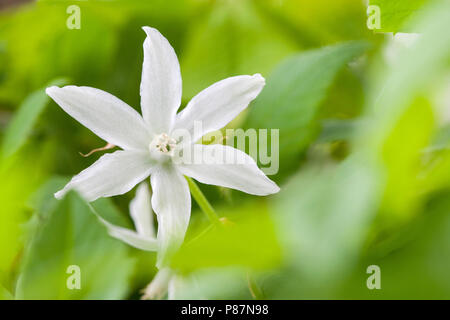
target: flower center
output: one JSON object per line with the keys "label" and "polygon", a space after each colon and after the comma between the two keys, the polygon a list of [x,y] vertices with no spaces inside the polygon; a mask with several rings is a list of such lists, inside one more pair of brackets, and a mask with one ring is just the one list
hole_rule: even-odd
{"label": "flower center", "polygon": [[163,134],[156,135],[153,139],[149,146],[150,152],[155,155],[155,152],[160,155],[172,156],[174,152],[177,142],[176,140],[170,137],[165,133],[161,133]]}

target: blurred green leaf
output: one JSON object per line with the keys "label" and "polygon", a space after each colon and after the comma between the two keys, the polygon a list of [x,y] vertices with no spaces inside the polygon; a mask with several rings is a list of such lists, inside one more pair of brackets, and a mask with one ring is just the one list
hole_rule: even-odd
{"label": "blurred green leaf", "polygon": [[0,300],[10,300],[14,299],[14,298],[11,293],[2,286],[0,284]]}
{"label": "blurred green leaf", "polygon": [[[67,28],[66,21],[69,16],[66,12],[69,3],[59,2],[42,2],[26,4],[21,10],[14,11],[8,14],[3,11],[0,23],[0,39],[4,40],[6,50],[3,59],[5,63],[0,66],[0,72],[5,73],[4,81],[0,82],[0,100],[10,103],[18,103],[27,92],[33,91],[45,85],[49,80],[59,77],[68,77],[73,80],[75,84],[83,84],[88,85],[94,82],[106,82],[104,75],[110,65],[114,53],[117,48],[117,36],[114,28],[122,22],[118,19],[108,10],[100,11],[98,7],[106,7],[99,2],[86,1],[77,3],[82,12],[81,29],[75,29],[71,30]],[[18,39],[26,39],[26,41],[18,41]]]}
{"label": "blurred green leaf", "polygon": [[256,73],[267,74],[281,59],[299,50],[296,41],[284,33],[280,27],[264,17],[255,9],[256,5],[253,0],[231,1],[213,1],[207,11],[197,17],[197,21],[187,36],[186,44],[181,57],[181,67],[183,78],[183,94],[185,99],[190,98],[213,83],[228,77],[241,74],[252,74]]}
{"label": "blurred green leaf", "polygon": [[247,272],[244,268],[234,267],[225,267],[223,268],[210,268],[198,270],[187,276],[178,276],[178,285],[175,292],[175,299],[216,299],[220,300],[235,299],[243,299],[248,300],[252,299],[248,282],[248,269]]}
{"label": "blurred green leaf", "polygon": [[340,119],[327,119],[322,122],[322,130],[320,135],[318,138],[318,143],[324,143],[337,141],[342,140],[351,140],[353,136],[355,131],[360,124],[361,126],[361,122],[357,120],[349,119],[342,120]]}
{"label": "blurred green leaf", "polygon": [[381,28],[374,31],[381,32],[391,32],[410,31],[411,29],[406,27],[405,25],[411,18],[415,14],[427,3],[431,0],[369,0],[369,5],[375,5],[380,8]]}
{"label": "blurred green leaf", "polygon": [[[448,73],[448,58],[450,54],[450,36],[438,30],[448,30],[450,9],[448,2],[423,13],[418,25],[424,33],[414,46],[403,53],[397,64],[382,74],[376,86],[372,86],[363,123],[354,132],[353,154],[341,164],[318,173],[313,169],[301,172],[282,188],[275,212],[279,218],[279,232],[283,238],[282,242],[295,266],[283,269],[281,274],[270,283],[275,298],[307,298],[312,299],[353,298],[405,298],[448,297],[448,284],[442,280],[448,267],[446,259],[447,236],[448,194],[442,195],[447,204],[440,208],[443,220],[431,222],[434,210],[426,206],[429,195],[423,187],[433,185],[437,180],[429,183],[427,171],[433,167],[421,151],[430,143],[435,129],[435,113],[428,99],[428,94],[442,75]],[[402,213],[423,213],[416,225],[416,244],[407,248],[411,235],[399,232],[399,225],[386,229],[376,214],[386,210],[383,221],[396,222],[399,208]],[[372,264],[381,265],[382,290],[367,290],[366,281],[369,276],[366,272],[367,267]],[[432,177],[449,177],[449,160],[443,162],[438,160],[439,164]],[[379,244],[397,235],[396,245],[389,244],[383,249],[377,248]],[[384,196],[390,197],[390,204],[380,209]],[[418,217],[411,214],[404,225]],[[400,252],[403,247],[408,254]]]}
{"label": "blurred green leaf", "polygon": [[23,247],[24,239],[26,236],[23,225],[29,219],[29,208],[26,203],[29,197],[42,182],[48,173],[49,167],[53,161],[52,150],[47,140],[37,146],[32,146],[27,149],[23,149],[12,156],[7,158],[0,157],[0,201],[1,205],[0,214],[0,243],[8,244],[0,247],[0,281],[8,290],[12,292],[13,284],[13,279],[18,267]]}
{"label": "blurred green leaf", "polygon": [[434,132],[435,126],[434,114],[431,104],[425,99],[419,97],[405,112],[399,120],[387,139],[384,144],[383,155],[383,160],[386,170],[387,177],[384,201],[384,209],[402,216],[414,213],[417,205],[417,201],[420,201],[423,189],[418,178],[419,173],[423,165],[423,151],[430,143]]}
{"label": "blurred green leaf", "polygon": [[376,170],[362,156],[354,156],[337,165],[331,165],[323,169],[316,168],[303,171],[296,175],[284,186],[279,194],[274,205],[274,218],[277,222],[277,228],[278,234],[282,241],[287,261],[301,270],[311,282],[319,281],[331,283],[340,279],[339,274],[346,271],[348,267],[356,262],[357,255],[363,244],[376,210],[376,205],[379,196]]}
{"label": "blurred green leaf", "polygon": [[46,219],[49,214],[55,210],[55,208],[59,205],[59,201],[53,196],[56,190],[61,190],[65,185],[68,181],[68,179],[64,177],[52,177],[43,183],[31,196],[28,201],[28,206],[36,213],[32,216],[35,217],[40,216],[40,219]]}
{"label": "blurred green leaf", "polygon": [[[450,231],[450,198],[448,193],[443,193],[432,201],[423,214],[415,217],[410,223],[395,231],[386,239],[366,248],[360,255],[357,263],[346,267],[347,275],[342,274],[326,282],[321,286],[310,284],[310,278],[297,269],[282,269],[283,273],[271,279],[269,288],[272,295],[268,298],[277,299],[409,299],[448,299],[450,286],[449,279],[447,275],[450,255],[449,239]],[[369,290],[366,284],[368,279],[371,274],[367,273],[367,268],[372,265],[379,266],[381,271],[381,290]],[[336,266],[332,263],[324,266],[332,269]]]}
{"label": "blurred green leaf", "polygon": [[419,178],[420,182],[420,186],[423,194],[427,194],[438,191],[438,190],[447,188],[450,184],[450,150],[447,149],[445,150],[438,151],[424,157],[428,157],[425,168],[421,171],[421,175]]}
{"label": "blurred green leaf", "polygon": [[[448,193],[444,193],[439,197],[435,198],[427,207],[423,215],[417,217],[408,225],[397,231],[390,239],[381,242],[370,248],[350,277],[343,279],[341,289],[335,292],[338,299],[447,299],[450,295],[450,279],[448,275],[448,267],[450,263],[450,198]],[[381,290],[368,290],[365,284],[370,275],[365,272],[369,265],[379,265],[381,272]]]}
{"label": "blurred green leaf", "polygon": [[402,52],[399,61],[389,71],[379,78],[369,97],[366,113],[366,124],[356,136],[357,143],[356,147],[362,150],[385,170],[380,178],[386,185],[385,193],[384,210],[391,223],[398,219],[410,217],[423,205],[427,195],[425,185],[427,184],[425,176],[430,168],[430,163],[425,160],[423,152],[432,144],[432,138],[436,130],[434,106],[430,104],[430,97],[434,89],[433,84],[449,72],[448,59],[450,52],[450,35],[440,32],[450,28],[450,2],[439,2],[423,12],[415,24],[424,30],[422,36],[410,49]]}
{"label": "blurred green leaf", "polygon": [[[128,256],[126,245],[110,237],[103,226],[99,223],[89,207],[76,193],[69,193],[46,218],[40,221],[40,226],[26,250],[23,262],[23,267],[18,281],[16,294],[18,299],[122,299],[129,293],[128,283],[133,271],[135,261]],[[80,267],[81,273],[81,290],[69,290],[65,284],[70,274],[66,273],[67,269],[70,265],[76,265]]]}
{"label": "blurred green leaf", "polygon": [[280,142],[279,151],[282,170],[286,170],[295,163],[298,156],[313,139],[318,132],[319,126],[317,115],[321,104],[326,96],[327,91],[336,75],[345,65],[363,53],[367,49],[367,44],[363,42],[351,42],[301,53],[282,62],[267,80],[267,85],[252,105],[248,120],[247,127],[280,129]]}
{"label": "blurred green leaf", "polygon": [[364,2],[352,0],[317,0],[313,1],[295,0],[257,0],[258,5],[264,8],[266,14],[274,19],[284,27],[284,31],[289,34],[304,46],[308,47],[324,45],[350,40],[355,40],[373,38],[370,31],[365,26],[366,14],[365,16]]}
{"label": "blurred green leaf", "polygon": [[266,208],[265,204],[252,203],[235,208],[226,210],[219,210],[222,216],[226,217],[226,221],[223,226],[213,227],[204,232],[198,232],[199,236],[187,242],[174,257],[172,264],[173,267],[184,272],[192,271],[200,268],[230,266],[241,266],[256,269],[265,269],[275,267],[280,261],[280,248],[275,233],[274,227]]}
{"label": "blurred green leaf", "polygon": [[450,123],[439,129],[434,138],[433,143],[429,150],[426,151],[432,152],[438,150],[450,149]]}
{"label": "blurred green leaf", "polygon": [[64,79],[57,79],[52,81],[45,87],[30,94],[22,103],[9,124],[8,128],[6,129],[2,146],[2,153],[4,157],[10,156],[17,151],[20,147],[24,145],[32,130],[40,115],[48,104],[50,99],[45,92],[45,88],[51,86],[64,86],[68,81]]}
{"label": "blurred green leaf", "polygon": [[[42,224],[55,209],[59,205],[60,201],[53,197],[55,190],[60,190],[67,183],[69,179],[65,177],[53,177],[44,183],[32,196],[28,202],[28,206],[35,212],[31,219],[25,224],[26,235],[29,237],[34,235]],[[135,290],[134,295],[130,298],[135,299],[140,299],[139,290],[146,286],[151,278],[157,271],[155,266],[156,260],[156,254],[153,252],[148,252],[136,249],[128,246],[130,253],[136,260],[136,266],[130,281],[133,285],[132,289]],[[128,228],[133,229],[134,227],[129,216],[122,213],[110,198],[100,198],[90,204],[94,213],[99,215],[106,220],[116,225]]]}

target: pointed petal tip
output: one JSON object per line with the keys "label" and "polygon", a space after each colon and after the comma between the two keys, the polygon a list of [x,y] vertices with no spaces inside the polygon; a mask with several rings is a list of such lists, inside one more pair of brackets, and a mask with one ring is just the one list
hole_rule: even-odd
{"label": "pointed petal tip", "polygon": [[64,194],[62,190],[60,191],[59,191],[55,193],[54,192],[54,196],[57,200],[61,200],[63,198]]}
{"label": "pointed petal tip", "polygon": [[55,92],[57,89],[61,89],[60,88],[56,86],[52,86],[47,88],[46,89],[45,91],[47,95],[51,96],[51,94]]}
{"label": "pointed petal tip", "polygon": [[278,193],[281,189],[280,188],[276,183],[269,179],[270,183],[270,186],[267,186],[267,188],[263,195],[262,193],[261,195],[263,196],[267,196]]}
{"label": "pointed petal tip", "polygon": [[279,186],[273,181],[268,177],[266,175],[265,178],[266,182],[264,183],[265,185],[263,189],[265,191],[261,191],[261,193],[256,195],[263,196],[267,196],[278,193],[281,190]]}
{"label": "pointed petal tip", "polygon": [[59,93],[60,94],[66,91],[64,90],[67,89],[75,89],[84,88],[73,85],[68,85],[66,86],[61,87],[55,86],[47,87],[45,91],[47,95],[51,96],[52,97],[57,94]]}
{"label": "pointed petal tip", "polygon": [[252,78],[253,78],[259,82],[261,82],[262,85],[265,85],[266,81],[264,77],[261,74],[257,73],[253,75],[252,74]]}
{"label": "pointed petal tip", "polygon": [[160,34],[160,32],[155,28],[147,26],[142,26],[144,27],[141,27],[144,32],[145,32],[148,37],[152,37],[151,36],[156,34]]}
{"label": "pointed petal tip", "polygon": [[272,194],[273,194],[277,193],[281,190],[279,186],[274,183],[274,186]]}

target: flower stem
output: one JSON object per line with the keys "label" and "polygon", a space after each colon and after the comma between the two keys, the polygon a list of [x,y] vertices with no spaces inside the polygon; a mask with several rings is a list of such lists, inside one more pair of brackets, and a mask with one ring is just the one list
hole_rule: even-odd
{"label": "flower stem", "polygon": [[205,214],[211,222],[211,223],[218,224],[220,223],[219,218],[217,214],[198,186],[195,182],[194,180],[189,177],[186,177],[190,190],[191,193],[193,197],[201,209]]}
{"label": "flower stem", "polygon": [[263,292],[259,286],[250,274],[251,273],[247,273],[247,277],[248,287],[253,298],[253,299],[258,300],[264,300],[265,298]]}

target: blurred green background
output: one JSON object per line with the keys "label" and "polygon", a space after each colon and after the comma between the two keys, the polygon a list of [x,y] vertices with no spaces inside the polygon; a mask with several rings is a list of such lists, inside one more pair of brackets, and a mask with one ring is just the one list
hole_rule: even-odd
{"label": "blurred green background", "polygon": [[[109,92],[139,110],[139,87],[145,34],[140,28],[147,25],[159,29],[173,45],[180,60],[183,79],[183,106],[198,92],[218,80],[240,74],[262,73],[268,82],[261,95],[229,127],[280,129],[280,171],[271,177],[282,187],[276,196],[258,198],[235,191],[204,185],[200,186],[220,215],[232,222],[224,229],[209,228],[207,220],[195,204],[185,244],[172,262],[184,284],[177,293],[179,298],[348,299],[450,299],[450,152],[450,32],[450,6],[448,1],[371,0],[369,4],[381,7],[381,29],[368,30],[366,0],[157,0],[153,1],[121,0],[111,1],[0,1],[0,299],[136,299],[155,274],[155,254],[136,250],[108,236],[104,227],[98,222],[90,207],[74,193],[59,202],[52,196],[69,178],[94,162],[100,154],[84,158],[79,155],[105,143],[72,119],[44,94],[45,86],[70,84],[92,86]],[[117,198],[96,200],[92,207],[107,220],[131,228],[128,207],[132,192]],[[68,290],[66,284],[68,265],[81,266],[82,290]],[[70,30],[66,27],[68,5],[80,6],[82,28]],[[366,283],[370,264],[381,269],[381,289],[369,290]]]}

